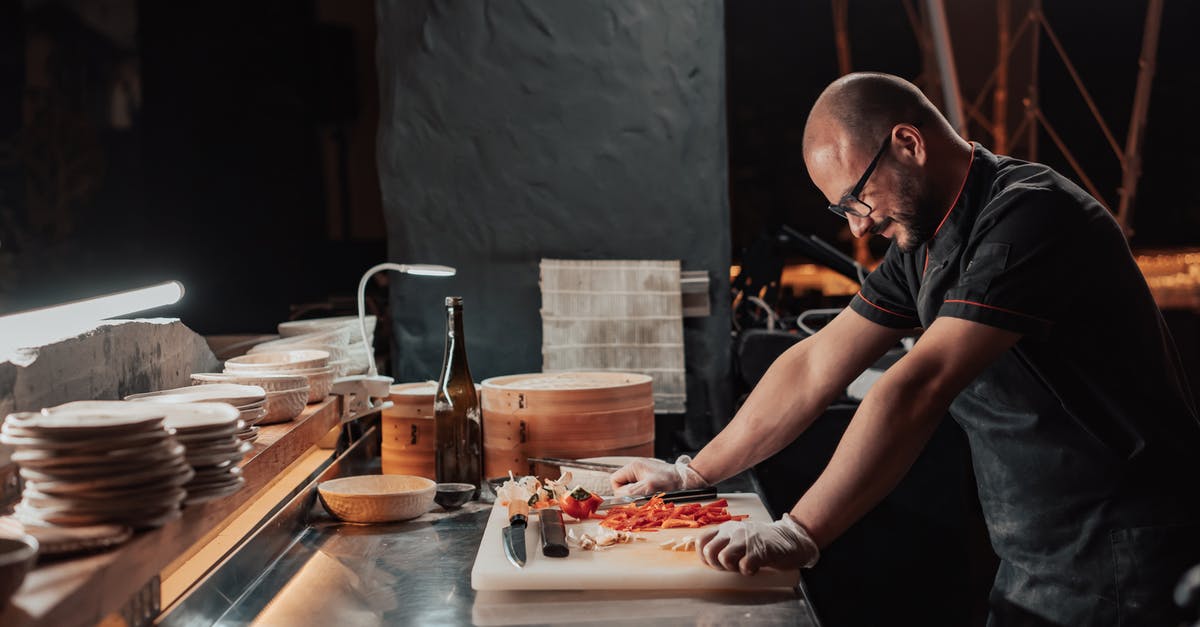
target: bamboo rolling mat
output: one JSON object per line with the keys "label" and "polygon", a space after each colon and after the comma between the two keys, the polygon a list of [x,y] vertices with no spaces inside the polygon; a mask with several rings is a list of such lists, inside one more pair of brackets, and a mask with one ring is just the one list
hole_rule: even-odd
{"label": "bamboo rolling mat", "polygon": [[602,260],[566,260],[542,259],[540,266],[543,332],[543,372],[582,370],[636,372],[652,376],[655,413],[684,413],[686,404],[680,261]]}

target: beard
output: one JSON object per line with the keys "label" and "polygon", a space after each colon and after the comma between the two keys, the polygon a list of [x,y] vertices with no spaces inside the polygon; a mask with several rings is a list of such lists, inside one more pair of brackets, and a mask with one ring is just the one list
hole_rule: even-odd
{"label": "beard", "polygon": [[[897,188],[897,202],[890,219],[903,227],[903,234],[895,241],[902,252],[911,253],[933,237],[943,216],[939,214],[929,199],[928,191],[917,171],[900,173]],[[887,224],[881,226],[886,229]]]}

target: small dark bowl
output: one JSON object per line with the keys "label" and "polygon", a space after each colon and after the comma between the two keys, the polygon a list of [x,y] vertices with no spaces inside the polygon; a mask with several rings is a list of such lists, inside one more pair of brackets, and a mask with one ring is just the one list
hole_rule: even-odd
{"label": "small dark bowl", "polygon": [[38,550],[38,543],[31,535],[25,535],[20,537],[12,537],[0,536],[0,610],[4,607],[6,603],[19,587],[35,563]]}
{"label": "small dark bowl", "polygon": [[459,508],[471,500],[474,495],[476,488],[474,484],[460,483],[437,483],[434,501],[447,510],[454,510]]}

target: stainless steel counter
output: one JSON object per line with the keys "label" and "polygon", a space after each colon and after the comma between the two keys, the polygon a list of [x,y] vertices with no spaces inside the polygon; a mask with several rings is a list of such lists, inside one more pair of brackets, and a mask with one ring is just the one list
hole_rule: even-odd
{"label": "stainless steel counter", "polygon": [[[548,624],[599,625],[652,622],[656,625],[818,625],[800,589],[745,593],[704,591],[608,591],[476,592],[471,589],[470,574],[491,506],[477,501],[453,513],[437,509],[411,522],[378,525],[350,525],[329,518],[315,497],[315,481],[299,489],[272,519],[161,617],[163,625],[392,625],[525,625]],[[378,471],[378,431],[372,430],[316,479]]]}

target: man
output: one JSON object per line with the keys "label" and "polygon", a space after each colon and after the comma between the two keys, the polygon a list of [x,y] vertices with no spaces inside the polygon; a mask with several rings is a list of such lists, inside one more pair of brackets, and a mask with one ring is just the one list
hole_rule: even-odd
{"label": "man", "polygon": [[808,117],[803,152],[810,177],[857,237],[876,233],[893,240],[889,251],[847,308],[824,328],[779,357],[728,426],[691,460],[634,463],[613,475],[621,494],[697,487],[723,480],[770,457],[802,433],[857,375],[917,326],[925,329],[913,348],[875,383],[860,405],[828,466],[791,511],[775,523],[727,523],[703,535],[698,552],[713,567],[750,574],[763,566],[812,566],[820,551],[881,500],[907,471],[944,415],[949,413],[966,432],[991,542],[1001,561],[992,590],[990,624],[1170,624],[1172,587],[1186,567],[1200,562],[1200,510],[1194,461],[1200,450],[1200,424],[1171,339],[1118,225],[1097,201],[1049,167],[999,156],[961,138],[915,86],[895,76],[853,73],[834,82],[822,93]]}

